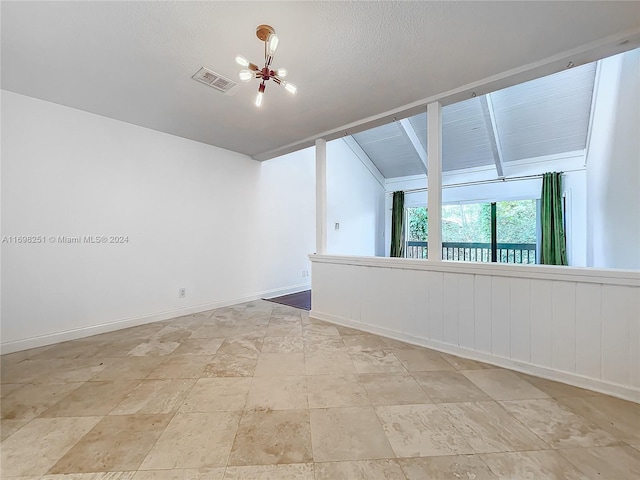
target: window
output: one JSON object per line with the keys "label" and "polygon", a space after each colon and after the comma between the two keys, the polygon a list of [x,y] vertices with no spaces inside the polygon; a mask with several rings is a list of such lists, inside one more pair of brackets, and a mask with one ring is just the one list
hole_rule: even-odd
{"label": "window", "polygon": [[[459,204],[442,205],[442,232],[443,260],[458,261],[512,263],[525,264],[536,263],[537,235],[537,202],[533,199],[487,203]],[[406,209],[407,225],[405,256],[409,258],[426,259],[428,246],[428,212],[426,207],[410,207]]]}

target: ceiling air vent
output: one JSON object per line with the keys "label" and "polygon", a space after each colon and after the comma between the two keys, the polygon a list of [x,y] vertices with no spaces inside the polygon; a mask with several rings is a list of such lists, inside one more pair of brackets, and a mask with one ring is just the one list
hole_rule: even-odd
{"label": "ceiling air vent", "polygon": [[228,92],[237,85],[237,83],[227,78],[204,67],[203,67],[192,76],[193,79],[204,84],[224,93]]}

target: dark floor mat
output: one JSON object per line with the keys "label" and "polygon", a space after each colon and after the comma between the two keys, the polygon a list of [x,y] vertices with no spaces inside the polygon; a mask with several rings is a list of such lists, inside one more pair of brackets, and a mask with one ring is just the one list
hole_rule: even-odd
{"label": "dark floor mat", "polygon": [[309,311],[311,310],[311,290],[306,290],[308,291],[304,291],[286,295],[272,298],[265,298],[264,300],[297,308],[302,309]]}

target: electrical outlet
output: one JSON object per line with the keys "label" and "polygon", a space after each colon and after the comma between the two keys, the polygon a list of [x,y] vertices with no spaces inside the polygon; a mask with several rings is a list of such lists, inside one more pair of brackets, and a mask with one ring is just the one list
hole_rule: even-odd
{"label": "electrical outlet", "polygon": [[179,298],[185,298],[186,296],[186,289],[184,288],[180,288],[179,291]]}

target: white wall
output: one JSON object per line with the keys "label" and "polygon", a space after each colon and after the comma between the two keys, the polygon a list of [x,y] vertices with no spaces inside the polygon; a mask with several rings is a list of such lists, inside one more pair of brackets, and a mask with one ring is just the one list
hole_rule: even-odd
{"label": "white wall", "polygon": [[594,106],[592,131],[587,157],[588,213],[588,265],[596,267],[640,269],[640,151],[640,49],[601,60],[597,99]]}
{"label": "white wall", "polygon": [[[380,256],[384,255],[384,246],[385,192],[383,187],[342,139],[338,139],[327,143],[327,253],[332,254],[345,255]],[[335,223],[339,223],[339,230],[335,228]]]}
{"label": "white wall", "polygon": [[[288,285],[292,280],[296,283],[303,282],[308,286],[310,282],[310,264],[307,255],[315,251],[315,153],[313,147],[260,163],[260,177],[257,208],[258,220],[255,229],[250,227],[255,234],[250,240],[252,250],[256,249],[260,253],[254,268],[254,273],[276,285]],[[308,273],[303,278],[302,271]]]}
{"label": "white wall", "polygon": [[[313,251],[313,174],[293,160],[281,159],[264,165],[240,154],[2,90],[2,236],[31,235],[57,236],[118,235],[128,236],[128,244],[63,244],[47,241],[43,244],[2,244],[2,338],[3,352],[36,346],[256,298],[306,288],[310,279],[301,277],[301,269],[308,265],[307,254]],[[186,287],[186,298],[178,299],[178,288]]]}
{"label": "white wall", "polygon": [[604,270],[549,266],[526,266],[427,261],[403,259],[324,256],[312,257],[313,269],[313,317],[528,373],[596,390],[640,402],[640,272]]}

